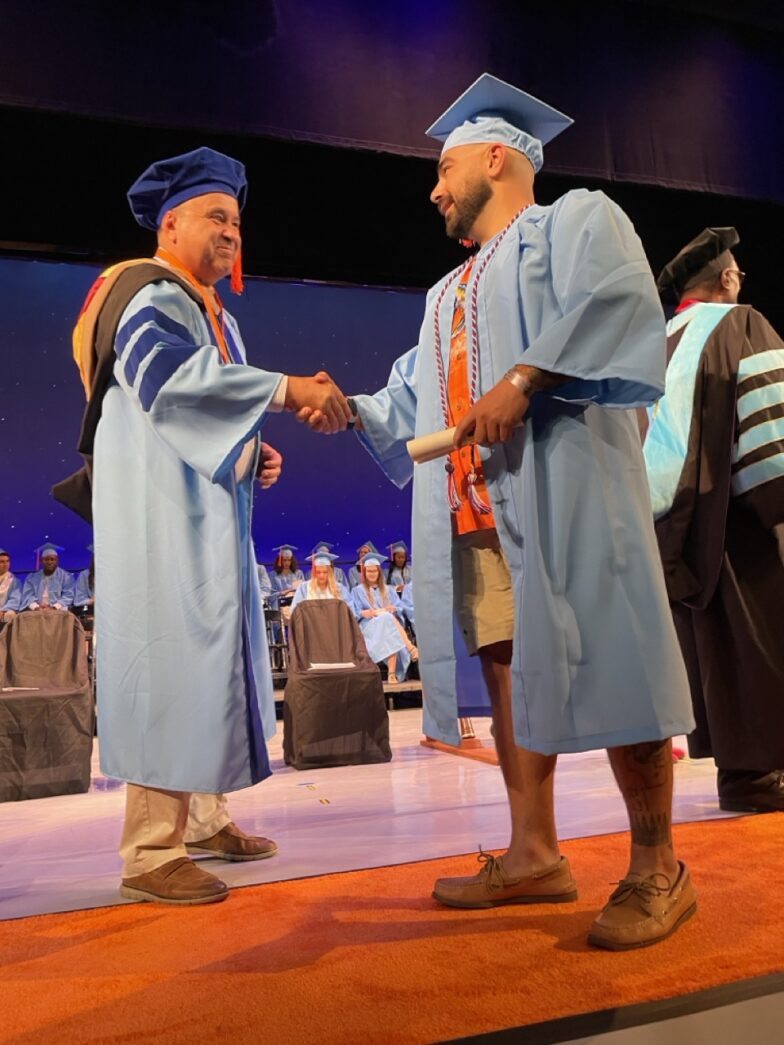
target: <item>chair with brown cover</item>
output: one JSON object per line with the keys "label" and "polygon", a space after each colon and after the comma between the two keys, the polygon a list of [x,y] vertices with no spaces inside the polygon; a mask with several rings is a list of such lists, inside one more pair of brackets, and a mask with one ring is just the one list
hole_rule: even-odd
{"label": "chair with brown cover", "polygon": [[11,801],[88,791],[90,781],[90,768],[94,727],[93,696],[89,678],[84,629],[74,614],[55,611],[21,612],[0,635],[0,801]]}
{"label": "chair with brown cover", "polygon": [[284,730],[283,747],[285,762],[298,769],[384,762],[391,760],[388,716],[380,673],[368,654],[361,631],[347,604],[338,598],[302,601],[293,611],[289,632],[289,672],[284,697]]}

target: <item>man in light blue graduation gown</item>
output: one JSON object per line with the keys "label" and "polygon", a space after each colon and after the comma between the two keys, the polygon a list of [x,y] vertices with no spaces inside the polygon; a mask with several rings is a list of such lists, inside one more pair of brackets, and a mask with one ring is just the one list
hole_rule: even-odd
{"label": "man in light blue graduation gown", "polygon": [[670,615],[651,520],[640,442],[632,409],[655,401],[664,386],[664,319],[642,246],[625,214],[602,193],[575,189],[547,207],[534,203],[533,179],[542,162],[542,146],[572,122],[567,116],[485,73],[428,131],[444,143],[433,196],[450,236],[479,244],[470,277],[464,285],[468,372],[476,377],[467,403],[449,402],[450,333],[462,266],[429,292],[419,343],[395,362],[386,388],[354,399],[362,442],[399,487],[413,478],[414,596],[428,735],[456,745],[459,741],[452,617],[455,589],[466,592],[466,576],[453,574],[450,474],[441,459],[413,466],[405,441],[457,424],[456,445],[474,431],[490,504],[476,503],[495,515],[495,547],[503,562],[512,612],[510,635],[478,651],[493,705],[495,736],[511,808],[512,838],[504,857],[480,856],[481,874],[436,882],[435,897],[457,907],[484,907],[513,902],[562,902],[576,897],[575,883],[558,847],[552,806],[556,754],[607,747],[631,822],[631,852],[628,873],[591,929],[590,942],[615,950],[652,943],[666,937],[695,911],[695,898],[686,867],[673,856],[670,831],[672,770],[669,738],[693,728],[687,682]]}
{"label": "man in light blue graduation gown", "polygon": [[264,488],[278,479],[281,456],[258,437],[268,414],[324,397],[331,431],[345,427],[345,401],[326,374],[300,378],[248,365],[239,329],[214,289],[231,272],[233,288],[240,289],[240,212],[248,188],[242,163],[205,147],[151,165],[127,194],[136,221],[157,233],[158,250],[151,267],[162,269],[133,296],[120,316],[113,348],[117,358],[95,437],[93,468],[93,514],[97,586],[98,714],[101,766],[106,774],[129,781],[121,852],[124,862],[122,894],[131,898],[189,904],[224,900],[228,887],[188,859],[189,851],[231,860],[261,859],[276,853],[274,842],[247,836],[230,820],[223,793],[256,784],[270,774],[265,741],[275,730],[272,685],[258,578],[250,535],[254,479]]}
{"label": "man in light blue graduation gown", "polygon": [[32,611],[49,609],[63,611],[68,610],[73,603],[75,586],[72,574],[59,566],[59,552],[64,549],[49,542],[36,549],[42,568],[29,574],[23,587],[21,609]]}
{"label": "man in light blue graduation gown", "polygon": [[5,548],[0,548],[0,624],[9,623],[14,618],[21,608],[22,594],[22,587],[19,580],[11,571],[11,560],[9,552]]}

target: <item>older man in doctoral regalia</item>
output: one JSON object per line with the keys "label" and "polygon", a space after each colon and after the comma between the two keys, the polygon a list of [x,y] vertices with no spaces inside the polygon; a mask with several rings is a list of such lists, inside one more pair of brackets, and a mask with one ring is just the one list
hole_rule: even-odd
{"label": "older man in doctoral regalia", "polygon": [[[656,943],[674,931],[696,910],[688,869],[673,855],[671,832],[671,736],[693,728],[687,681],[670,614],[655,540],[634,408],[659,397],[664,383],[664,319],[641,244],[625,214],[600,192],[574,190],[547,207],[534,203],[533,179],[542,162],[542,146],[572,121],[550,107],[485,73],[428,131],[444,143],[432,198],[444,218],[449,236],[478,243],[478,254],[430,290],[418,345],[396,361],[386,389],[352,399],[365,445],[395,483],[402,486],[414,476],[414,595],[428,736],[458,743],[453,608],[471,653],[478,653],[493,705],[495,737],[511,808],[512,838],[503,857],[479,854],[484,867],[477,876],[437,881],[433,895],[447,906],[483,908],[505,903],[565,902],[577,897],[568,864],[559,853],[553,809],[555,754],[606,747],[630,817],[631,849],[629,871],[594,924],[588,939],[602,947],[622,949]],[[488,449],[458,448],[444,461],[412,466],[405,441],[454,425],[456,448],[470,433]]]}
{"label": "older man in doctoral regalia", "polygon": [[[101,766],[105,773],[128,781],[126,821],[120,850],[125,861],[121,894],[131,898],[189,905],[225,899],[227,885],[189,860],[188,851],[231,860],[254,860],[275,854],[274,842],[245,835],[230,819],[223,793],[256,784],[270,773],[265,741],[276,730],[261,598],[250,531],[254,476],[265,488],[279,477],[281,457],[258,437],[268,412],[320,404],[328,431],[345,427],[348,407],[328,376],[296,377],[248,366],[238,327],[214,289],[231,272],[233,288],[240,289],[240,214],[247,186],[243,164],[206,147],[153,164],[133,185],[127,197],[138,223],[158,233],[156,258],[126,263],[106,272],[90,292],[77,329],[78,358],[90,399],[81,443],[92,451],[92,500],[97,588],[98,714]],[[108,357],[110,370],[99,378]]]}

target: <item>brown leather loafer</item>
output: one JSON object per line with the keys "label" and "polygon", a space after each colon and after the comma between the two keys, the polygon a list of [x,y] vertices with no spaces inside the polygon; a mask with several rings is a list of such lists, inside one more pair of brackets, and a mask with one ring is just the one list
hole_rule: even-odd
{"label": "brown leather loafer", "polygon": [[276,855],[278,847],[274,841],[261,837],[247,836],[235,823],[230,823],[210,838],[186,843],[187,851],[193,854],[203,854],[234,862],[265,859]]}
{"label": "brown leather loafer", "polygon": [[672,884],[665,874],[657,873],[644,878],[634,873],[621,881],[592,927],[587,941],[595,946],[613,950],[627,950],[651,945],[667,938],[696,912],[696,894],[686,865],[679,861],[679,873]]}
{"label": "brown leather loafer", "polygon": [[185,857],[179,857],[150,872],[137,876],[123,879],[119,893],[124,897],[132,899],[178,905],[194,905],[223,901],[228,895],[228,886],[215,876],[197,867],[192,861]]}
{"label": "brown leather loafer", "polygon": [[478,861],[484,865],[478,875],[465,877],[441,878],[436,881],[432,896],[442,904],[452,907],[477,909],[490,908],[507,904],[526,904],[570,902],[577,899],[576,885],[572,877],[567,859],[563,856],[554,864],[529,876],[514,878],[505,873],[501,859],[480,850]]}

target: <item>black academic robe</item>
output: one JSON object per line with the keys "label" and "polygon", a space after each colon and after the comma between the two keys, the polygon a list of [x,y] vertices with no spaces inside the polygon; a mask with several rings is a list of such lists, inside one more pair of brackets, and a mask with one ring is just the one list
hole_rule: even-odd
{"label": "black academic robe", "polygon": [[[686,457],[671,509],[655,525],[676,626],[688,672],[697,728],[688,741],[692,757],[713,756],[720,769],[769,771],[784,768],[784,566],[773,529],[784,521],[784,343],[761,314],[746,305],[731,309],[705,341],[698,365]],[[669,337],[668,358],[672,356],[683,330]],[[747,396],[759,388],[767,389],[763,396]]]}

